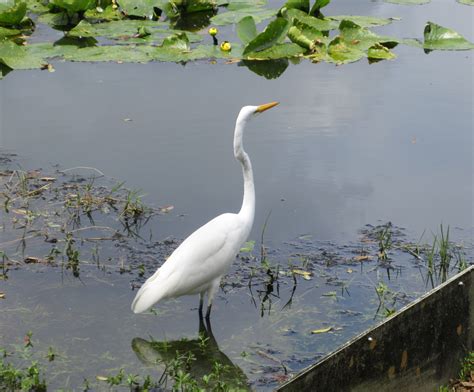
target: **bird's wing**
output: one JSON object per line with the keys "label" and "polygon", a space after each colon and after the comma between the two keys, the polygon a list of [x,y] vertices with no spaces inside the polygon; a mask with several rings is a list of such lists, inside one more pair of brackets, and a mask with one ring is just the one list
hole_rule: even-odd
{"label": "bird's wing", "polygon": [[196,293],[203,289],[215,279],[227,271],[246,236],[245,226],[239,216],[235,214],[222,214],[201,227],[193,233],[178,247],[161,267],[144,284],[140,289],[132,305],[132,309],[136,312],[144,311],[161,299]]}

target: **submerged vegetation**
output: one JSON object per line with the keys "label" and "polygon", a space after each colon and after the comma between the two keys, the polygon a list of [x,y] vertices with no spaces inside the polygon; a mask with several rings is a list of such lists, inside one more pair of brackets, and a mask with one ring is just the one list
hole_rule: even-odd
{"label": "submerged vegetation", "polygon": [[[147,1],[125,0],[10,0],[0,5],[0,78],[15,69],[46,69],[54,71],[49,59],[63,59],[69,61],[90,61],[138,62],[161,61],[184,62],[202,59],[223,59],[233,62],[240,62],[251,70],[268,78],[278,77],[288,65],[288,59],[307,59],[315,63],[323,61],[338,64],[350,63],[366,58],[370,63],[396,58],[391,49],[400,44],[415,46],[428,52],[432,50],[473,50],[474,45],[455,31],[428,21],[424,27],[423,38],[405,39],[375,34],[370,28],[391,23],[397,19],[347,15],[325,15],[321,12],[331,0],[289,0],[279,9],[266,9],[266,0],[253,1],[241,0],[151,0]],[[53,42],[38,42],[34,33],[37,24],[45,24],[64,33],[63,37]],[[214,28],[211,37],[206,38],[206,27],[234,25],[240,42],[236,42],[235,34],[224,28],[222,34]],[[257,31],[257,24],[269,18],[273,18],[261,32]],[[402,4],[415,4],[420,2],[409,1]],[[217,44],[222,35],[222,45]],[[206,39],[209,43],[200,43]]]}

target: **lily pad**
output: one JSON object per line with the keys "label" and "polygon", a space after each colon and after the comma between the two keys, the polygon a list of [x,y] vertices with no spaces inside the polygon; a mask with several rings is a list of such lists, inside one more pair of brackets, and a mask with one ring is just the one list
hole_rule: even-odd
{"label": "lily pad", "polygon": [[336,38],[332,40],[328,46],[328,54],[330,59],[334,62],[338,64],[343,64],[357,61],[364,57],[365,57],[365,53],[361,50],[354,46],[349,44],[344,40],[340,37],[336,37]]}
{"label": "lily pad", "polygon": [[27,8],[30,11],[37,14],[43,13],[49,11],[49,7],[46,5],[40,0],[26,0]]}
{"label": "lily pad", "polygon": [[295,9],[290,9],[284,13],[284,17],[285,17],[291,20],[298,19],[299,21],[320,31],[328,31],[337,28],[340,22],[326,18],[319,18],[307,15],[307,14],[299,10]]}
{"label": "lily pad", "polygon": [[151,18],[154,14],[154,8],[156,7],[161,9],[165,9],[166,5],[168,5],[168,1],[158,0],[117,0],[117,2],[125,14],[128,15],[146,18]]}
{"label": "lily pad", "polygon": [[14,26],[19,25],[25,16],[27,10],[27,6],[25,2],[20,0],[15,0],[15,2],[0,3],[0,25],[7,26]]}
{"label": "lily pad", "polygon": [[458,0],[456,1],[462,4],[473,6],[474,6],[474,0]]}
{"label": "lily pad", "polygon": [[258,35],[251,41],[247,45],[244,50],[244,55],[248,54],[248,53],[261,51],[267,49],[271,47],[277,43],[282,42],[285,38],[287,33],[290,26],[289,21],[282,17],[278,17],[273,21],[265,28],[263,32]]}
{"label": "lily pad", "polygon": [[[105,37],[109,39],[118,40],[124,43],[130,43],[161,44],[165,38],[173,34],[178,34],[182,31],[168,29],[168,24],[164,22],[153,21],[149,20],[138,20],[133,20],[111,21],[110,22],[93,24],[83,20],[75,27],[69,31],[68,35],[78,37]],[[186,32],[187,37],[190,42],[198,42],[202,39],[201,35],[194,33]]]}
{"label": "lily pad", "polygon": [[316,15],[316,16],[320,14],[320,9],[324,7],[330,3],[330,0],[316,0],[313,6],[310,11],[311,16],[312,15]]}
{"label": "lily pad", "polygon": [[8,37],[15,36],[21,34],[21,30],[13,29],[14,28],[9,28],[1,27],[0,25],[0,40],[5,39],[3,38]]}
{"label": "lily pad", "polygon": [[268,48],[257,52],[250,52],[246,53],[246,48],[244,51],[244,58],[250,60],[271,60],[285,58],[297,57],[303,55],[306,51],[306,49],[295,43],[278,43]]}
{"label": "lily pad", "polygon": [[340,24],[339,28],[340,32],[340,37],[348,43],[362,50],[366,50],[370,47],[376,43],[389,43],[385,46],[393,47],[397,45],[399,41],[398,39],[391,37],[384,36],[380,36],[367,29],[362,27],[351,21],[347,20],[343,20]]}
{"label": "lily pad", "polygon": [[292,9],[296,9],[308,14],[310,10],[310,7],[309,0],[289,0],[283,5],[282,9],[288,9],[286,10]]}
{"label": "lily pad", "polygon": [[226,6],[228,10],[236,10],[255,7],[262,7],[266,5],[267,4],[267,0],[219,0],[217,3],[218,6]]}
{"label": "lily pad", "polygon": [[243,9],[231,10],[224,12],[220,13],[211,18],[211,23],[215,25],[225,25],[238,23],[241,19],[247,16],[252,16],[257,24],[266,19],[270,18],[277,14],[278,10],[274,9],[260,8],[241,8]]}
{"label": "lily pad", "polygon": [[328,43],[328,38],[320,31],[299,21],[298,19],[294,19],[293,26],[289,29],[288,34],[291,41],[309,50],[313,51],[316,45],[321,42]]}
{"label": "lily pad", "polygon": [[27,47],[17,45],[10,41],[5,41],[0,44],[0,62],[12,69],[35,69],[40,68],[46,63],[44,59],[37,55],[29,52]]}
{"label": "lily pad", "polygon": [[342,15],[338,15],[336,16],[330,16],[326,18],[328,19],[340,22],[343,20],[348,20],[353,22],[362,27],[368,27],[381,26],[386,25],[391,23],[394,18],[381,18],[366,16]]}
{"label": "lily pad", "polygon": [[112,46],[103,46],[89,47],[78,49],[73,52],[66,53],[63,55],[64,59],[71,61],[88,62],[98,62],[96,61],[105,62],[109,61],[116,62],[122,62],[143,63],[151,61],[153,57],[149,54],[153,51],[154,47],[135,46],[110,45]]}
{"label": "lily pad", "polygon": [[114,9],[111,5],[102,10],[97,8],[87,10],[84,15],[84,16],[89,22],[96,23],[107,21],[120,20],[124,17],[122,13],[116,8]]}
{"label": "lily pad", "polygon": [[425,4],[430,3],[431,0],[384,0],[385,2],[390,3],[398,4],[403,5],[421,5]]}
{"label": "lily pad", "polygon": [[368,50],[368,56],[369,62],[371,62],[383,60],[390,60],[396,58],[396,55],[387,48],[379,43],[374,44],[376,45],[371,46]]}
{"label": "lily pad", "polygon": [[424,29],[424,48],[430,50],[469,50],[474,48],[474,44],[465,39],[462,35],[453,30],[436,24],[432,22],[427,22]]}
{"label": "lily pad", "polygon": [[95,0],[50,0],[49,4],[51,8],[56,7],[64,10],[70,15],[93,8],[96,6]]}
{"label": "lily pad", "polygon": [[243,18],[242,18],[237,25],[237,34],[241,41],[245,44],[249,43],[252,40],[257,36],[257,31],[255,22],[252,16],[247,16]]}

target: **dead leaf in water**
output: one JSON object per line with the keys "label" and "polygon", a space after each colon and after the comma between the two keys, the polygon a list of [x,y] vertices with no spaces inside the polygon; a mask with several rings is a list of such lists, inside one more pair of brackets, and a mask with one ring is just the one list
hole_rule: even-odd
{"label": "dead leaf in water", "polygon": [[362,255],[354,257],[354,260],[357,261],[361,261],[370,260],[371,258],[371,256],[367,255]]}
{"label": "dead leaf in water", "polygon": [[174,208],[174,206],[172,205],[169,205],[165,206],[161,207],[160,206],[159,211],[163,213],[167,213],[173,210]]}
{"label": "dead leaf in water", "polygon": [[311,280],[311,273],[307,271],[296,269],[294,269],[292,270],[293,274],[301,275],[305,280]]}
{"label": "dead leaf in water", "polygon": [[0,292],[0,299],[5,299],[5,293],[4,292]]}
{"label": "dead leaf in water", "polygon": [[96,375],[96,379],[99,381],[108,381],[108,377],[104,376],[102,376],[98,375],[97,377]]}
{"label": "dead leaf in water", "polygon": [[311,331],[311,334],[319,334],[326,333],[332,330],[334,328],[330,327],[326,327],[328,328],[325,328],[314,330]]}

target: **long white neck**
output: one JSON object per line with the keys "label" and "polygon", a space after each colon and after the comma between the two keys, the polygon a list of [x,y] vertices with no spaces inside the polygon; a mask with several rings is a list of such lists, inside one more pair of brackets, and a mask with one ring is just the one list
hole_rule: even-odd
{"label": "long white neck", "polygon": [[239,115],[236,122],[234,137],[234,157],[241,163],[242,167],[244,183],[244,193],[242,205],[238,215],[248,222],[251,228],[253,223],[255,210],[255,194],[253,174],[251,162],[248,154],[244,151],[243,144],[243,131],[248,120],[248,116],[243,116]]}

